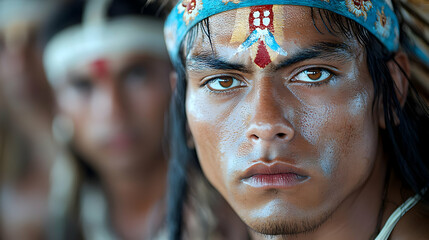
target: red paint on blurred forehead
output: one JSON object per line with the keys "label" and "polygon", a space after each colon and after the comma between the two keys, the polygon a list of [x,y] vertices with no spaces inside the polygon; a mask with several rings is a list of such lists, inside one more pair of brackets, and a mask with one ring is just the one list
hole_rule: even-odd
{"label": "red paint on blurred forehead", "polygon": [[103,79],[108,77],[110,72],[108,59],[107,61],[107,59],[100,58],[102,59],[98,59],[92,62],[90,67],[92,75],[97,78]]}

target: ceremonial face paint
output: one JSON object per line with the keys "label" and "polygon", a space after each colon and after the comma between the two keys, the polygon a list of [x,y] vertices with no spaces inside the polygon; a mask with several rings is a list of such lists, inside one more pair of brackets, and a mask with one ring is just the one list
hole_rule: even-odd
{"label": "ceremonial face paint", "polygon": [[[279,6],[267,5],[265,6],[254,6],[249,9],[239,9],[235,22],[234,32],[231,38],[231,43],[237,42],[245,36],[248,36],[239,47],[236,54],[238,54],[251,48],[254,53],[252,57],[255,64],[261,68],[265,68],[269,64],[276,58],[278,54],[285,56],[287,56],[287,52],[280,47],[276,40],[276,36],[281,36],[281,31],[276,35],[275,27],[278,17],[282,17],[281,11],[274,11],[280,8]],[[246,22],[241,18],[248,13],[248,22]],[[275,17],[275,15],[280,15]]]}
{"label": "ceremonial face paint", "polygon": [[90,68],[93,76],[96,78],[100,79],[104,79],[108,77],[110,72],[109,67],[109,63],[107,59],[102,58],[94,61],[90,64]]}
{"label": "ceremonial face paint", "polygon": [[[209,18],[211,42],[202,33],[197,37],[186,58],[187,78],[186,112],[189,126],[194,140],[199,161],[206,177],[230,204],[245,223],[255,230],[268,234],[281,234],[280,230],[289,229],[293,233],[310,230],[320,225],[333,224],[339,215],[345,214],[346,206],[352,206],[357,197],[370,198],[366,193],[384,179],[379,168],[378,114],[372,110],[373,92],[373,83],[368,71],[364,50],[355,38],[348,38],[339,34],[333,35],[326,30],[320,17],[315,17],[314,22],[321,33],[314,27],[310,8],[297,6],[265,6],[256,8],[251,7],[222,13]],[[254,32],[258,30],[276,34],[276,44],[288,54],[277,54],[274,59],[266,37],[257,39],[253,45],[244,46],[250,36],[241,34]],[[304,235],[310,239],[317,239],[314,231]],[[283,19],[276,23],[276,10]],[[264,59],[267,50],[271,60]],[[332,221],[324,222],[330,216]],[[235,29],[228,28],[234,23]]]}
{"label": "ceremonial face paint", "polygon": [[[275,26],[278,15],[275,10],[276,6],[283,5],[289,5],[304,6],[331,11],[332,12],[348,18],[356,22],[373,34],[380,40],[391,53],[396,52],[399,46],[399,26],[397,17],[393,9],[392,0],[347,0],[341,1],[319,0],[304,0],[302,1],[292,0],[218,0],[214,1],[198,0],[181,0],[171,12],[166,21],[165,28],[165,35],[169,36],[166,40],[170,57],[175,61],[180,59],[180,51],[182,43],[188,32],[203,20],[223,12],[239,9],[249,12],[246,14],[240,14],[241,19],[236,19],[236,22],[243,22],[248,26],[245,28],[235,26],[235,30],[245,33],[246,37],[251,36],[244,47],[248,47],[256,42],[262,36],[266,37],[272,32],[263,30],[272,23],[268,21],[271,18],[269,14],[272,6],[273,20]],[[260,58],[257,62],[260,66],[264,66],[269,60],[267,59],[262,62]],[[253,26],[260,30],[255,33],[250,31],[249,26]],[[255,9],[254,6],[263,6]],[[277,43],[282,41],[276,38]],[[262,9],[264,14],[259,14]],[[266,41],[264,45],[270,45]],[[276,44],[271,44],[270,48]],[[326,24],[330,25],[329,20]]]}

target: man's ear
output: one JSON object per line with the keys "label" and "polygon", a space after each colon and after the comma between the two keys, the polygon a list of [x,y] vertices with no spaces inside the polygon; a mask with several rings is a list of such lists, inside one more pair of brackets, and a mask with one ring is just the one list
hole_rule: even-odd
{"label": "man's ear", "polygon": [[392,60],[388,62],[388,66],[392,77],[396,86],[396,95],[398,99],[401,106],[402,107],[403,107],[407,98],[408,92],[408,88],[409,84],[408,80],[408,76],[410,76],[410,66],[409,61],[407,55],[403,52],[399,52],[395,55],[394,59],[396,63]]}
{"label": "man's ear", "polygon": [[[396,96],[400,104],[401,108],[403,107],[407,99],[409,83],[407,78],[410,74],[410,66],[408,58],[405,53],[401,51],[396,54],[393,60],[390,60],[387,64],[390,73],[394,82],[395,86],[395,90]],[[381,128],[385,129],[386,125],[383,111],[384,110],[382,105],[380,101],[380,105],[381,113],[379,119],[379,123]],[[395,123],[399,125],[399,119],[395,115]]]}
{"label": "man's ear", "polygon": [[170,74],[170,82],[171,92],[174,93],[176,88],[177,80],[177,73],[174,71],[173,70]]}

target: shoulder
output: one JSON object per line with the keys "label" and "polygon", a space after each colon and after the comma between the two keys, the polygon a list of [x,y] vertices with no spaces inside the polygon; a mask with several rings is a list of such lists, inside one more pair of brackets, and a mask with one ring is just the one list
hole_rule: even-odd
{"label": "shoulder", "polygon": [[403,216],[399,221],[393,231],[391,235],[391,240],[418,240],[429,239],[429,204],[419,203],[412,209]]}

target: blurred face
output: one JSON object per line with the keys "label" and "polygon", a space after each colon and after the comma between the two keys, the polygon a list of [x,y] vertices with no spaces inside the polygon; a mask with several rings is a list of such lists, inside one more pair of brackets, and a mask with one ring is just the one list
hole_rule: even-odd
{"label": "blurred face", "polygon": [[162,143],[164,120],[164,114],[168,106],[170,94],[170,88],[168,80],[170,69],[169,62],[141,53],[106,55],[105,57],[89,61],[84,60],[75,65],[70,67],[63,84],[56,89],[57,96],[60,112],[71,119],[74,125],[74,134],[73,143],[80,154],[98,170],[105,171],[138,170],[157,163],[162,156]]}
{"label": "blurred face", "polygon": [[[314,19],[319,31],[314,27],[310,8],[297,6],[262,6],[225,12],[209,18],[213,47],[213,52],[207,37],[198,36],[186,59],[188,77],[187,81],[186,110],[189,126],[194,139],[199,160],[205,175],[248,226],[259,232],[272,235],[300,233],[314,229],[325,221],[348,197],[364,186],[374,167],[378,145],[378,119],[372,111],[373,89],[364,51],[355,39],[347,39],[340,34],[336,36],[328,33],[319,17]],[[252,32],[259,41],[247,42]],[[272,39],[266,31],[272,32]]]}

